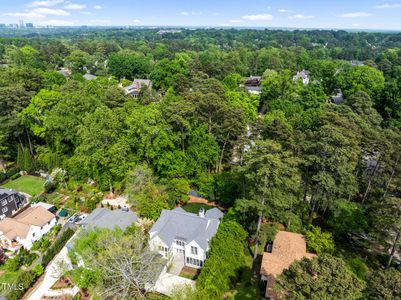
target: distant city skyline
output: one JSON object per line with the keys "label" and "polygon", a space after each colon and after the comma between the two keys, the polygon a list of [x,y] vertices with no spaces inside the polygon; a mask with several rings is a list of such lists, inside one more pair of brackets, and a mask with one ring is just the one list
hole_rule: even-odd
{"label": "distant city skyline", "polygon": [[9,24],[32,23],[37,26],[153,26],[239,27],[292,28],[361,29],[380,30],[401,30],[401,22],[398,18],[401,14],[401,2],[376,0],[357,1],[327,1],[307,0],[303,1],[289,0],[255,0],[251,2],[232,0],[222,0],[218,1],[206,0],[199,1],[189,0],[155,0],[151,2],[120,0],[109,1],[103,0],[39,0],[35,1],[19,0],[3,0],[0,7],[0,24]]}

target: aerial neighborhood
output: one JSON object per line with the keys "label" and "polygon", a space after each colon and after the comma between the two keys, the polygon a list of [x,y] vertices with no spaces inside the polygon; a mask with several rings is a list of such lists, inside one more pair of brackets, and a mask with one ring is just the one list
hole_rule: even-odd
{"label": "aerial neighborhood", "polygon": [[[134,26],[62,26],[26,27],[22,20],[19,26],[0,26],[0,284],[0,300],[109,300],[124,299],[175,300],[386,299],[401,300],[401,34],[396,32],[266,29],[259,23],[282,20],[313,21],[313,16],[300,15],[279,7],[280,18],[260,13],[233,19],[221,27],[152,27],[135,18]],[[60,17],[101,15],[104,7],[65,1],[35,1],[24,6],[25,13],[3,13],[0,17],[33,16],[44,23],[50,13]],[[175,16],[196,22],[206,17],[206,12],[186,9]],[[166,15],[171,12],[171,3],[160,8]],[[140,10],[142,4],[127,11],[131,15]]]}

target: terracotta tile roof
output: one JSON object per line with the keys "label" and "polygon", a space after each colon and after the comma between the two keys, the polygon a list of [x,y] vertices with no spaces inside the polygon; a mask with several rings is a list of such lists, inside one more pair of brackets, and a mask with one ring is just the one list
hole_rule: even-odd
{"label": "terracotta tile roof", "polygon": [[48,210],[41,206],[33,206],[35,207],[30,207],[21,213],[15,216],[14,219],[20,223],[28,225],[32,225],[36,226],[41,227],[45,225],[55,217],[55,215],[48,211]]}
{"label": "terracotta tile roof", "polygon": [[12,218],[6,218],[0,221],[0,232],[6,237],[11,240],[17,237],[26,238],[27,235],[32,225],[36,226],[41,227],[45,225],[55,217],[55,215],[51,213],[46,209],[41,206],[33,206],[35,207],[30,207],[21,213],[17,215]]}
{"label": "terracotta tile roof", "polygon": [[10,218],[4,218],[0,223],[0,232],[2,232],[4,236],[11,240],[15,239],[17,237],[25,238],[29,232],[30,226],[19,222],[17,220]]}
{"label": "terracotta tile roof", "polygon": [[268,278],[268,282],[266,292],[266,296],[272,297],[272,286],[274,283],[274,278],[279,275],[295,261],[300,260],[305,257],[312,258],[317,255],[306,252],[306,243],[303,235],[284,231],[279,231],[276,236],[273,245],[272,253],[265,252],[263,256],[260,273]]}

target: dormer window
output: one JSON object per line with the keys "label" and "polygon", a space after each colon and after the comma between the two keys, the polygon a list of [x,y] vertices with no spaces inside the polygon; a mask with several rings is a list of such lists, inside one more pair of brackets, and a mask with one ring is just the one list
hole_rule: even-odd
{"label": "dormer window", "polygon": [[185,242],[180,240],[176,240],[175,243],[176,241],[176,245],[184,247],[185,246]]}

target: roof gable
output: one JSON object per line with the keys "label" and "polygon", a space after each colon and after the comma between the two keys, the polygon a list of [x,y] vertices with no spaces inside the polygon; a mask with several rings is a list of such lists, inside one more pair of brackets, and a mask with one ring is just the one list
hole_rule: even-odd
{"label": "roof gable", "polygon": [[186,212],[181,208],[179,208],[172,210],[163,210],[159,218],[149,232],[156,233],[152,236],[158,236],[166,245],[171,246],[175,239],[186,241],[188,243],[195,240],[199,245],[199,246],[205,250],[208,248],[208,242],[216,233],[220,222],[218,218],[201,217],[195,214]]}
{"label": "roof gable", "polygon": [[88,226],[113,229],[117,226],[124,230],[128,227],[133,223],[138,221],[138,217],[134,212],[130,211],[124,211],[120,209],[118,210],[112,210],[105,208],[97,208],[91,213],[87,217],[82,223],[83,226]]}

